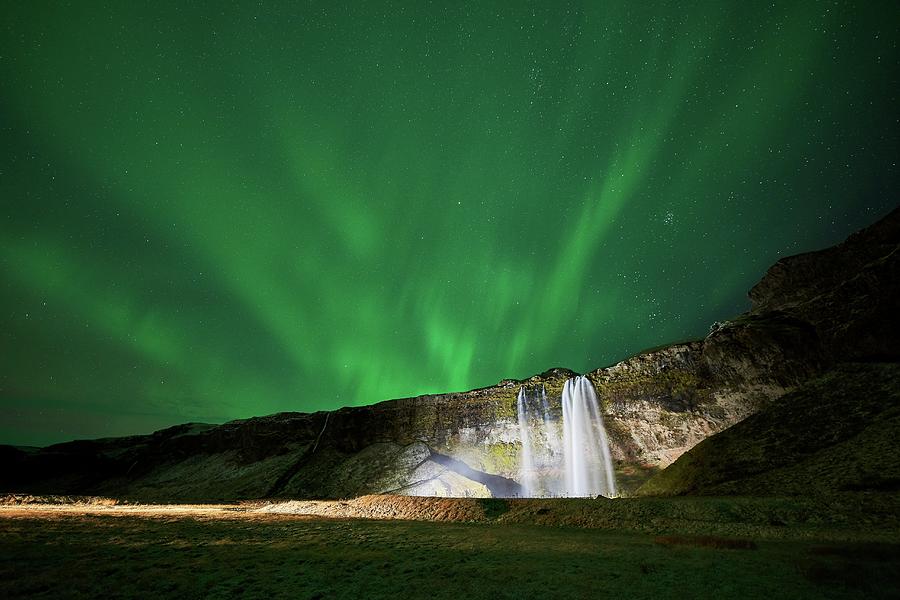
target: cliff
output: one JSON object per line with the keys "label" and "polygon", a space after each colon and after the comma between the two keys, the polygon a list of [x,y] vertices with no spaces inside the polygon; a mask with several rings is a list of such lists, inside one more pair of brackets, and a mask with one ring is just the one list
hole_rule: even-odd
{"label": "cliff", "polygon": [[763,314],[782,311],[813,326],[824,350],[834,362],[882,360],[893,362],[900,360],[900,322],[897,311],[900,288],[900,209],[896,209],[874,225],[853,234],[844,242],[832,248],[783,258],[770,268],[760,282],[750,289],[751,314]]}
{"label": "cliff", "polygon": [[[494,386],[458,393],[422,396],[315,414],[285,413],[217,425],[185,424],[142,436],[64,443],[32,451],[2,446],[0,454],[6,467],[0,477],[0,491],[15,492],[106,495],[149,501],[206,501],[269,497],[344,497],[387,492],[412,495],[513,496],[521,493],[517,478],[520,446],[515,400],[520,386],[546,389],[553,416],[559,420],[561,389],[571,370],[553,369],[524,380],[505,380]],[[706,338],[655,349],[587,374],[598,391],[620,488],[628,493],[706,438],[775,403],[777,399],[847,360],[897,360],[899,353],[895,308],[898,304],[897,253],[900,211],[833,248],[780,260],[751,291],[752,311],[731,321],[715,324]]]}
{"label": "cliff", "polygon": [[642,495],[791,495],[848,491],[900,490],[900,463],[892,446],[900,434],[900,330],[897,309],[900,299],[900,210],[896,210],[882,220],[832,248],[785,258],[776,263],[750,292],[752,307],[747,319],[779,313],[804,324],[813,334],[809,341],[817,344],[822,373],[775,401],[762,406],[756,414],[697,445],[637,490]]}

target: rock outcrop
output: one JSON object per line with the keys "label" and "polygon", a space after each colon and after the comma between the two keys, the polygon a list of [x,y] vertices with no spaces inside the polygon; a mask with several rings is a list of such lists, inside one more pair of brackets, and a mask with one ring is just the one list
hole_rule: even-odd
{"label": "rock outcrop", "polygon": [[782,311],[814,327],[822,348],[833,361],[873,360],[900,361],[900,321],[897,308],[900,287],[900,209],[895,209],[891,214],[869,227],[851,235],[845,242],[827,249],[783,258],[770,268],[761,281],[750,290],[751,314],[762,314]]}
{"label": "rock outcrop", "polygon": [[[143,436],[65,443],[34,450],[0,447],[5,468],[0,476],[0,492],[105,495],[155,501],[208,501],[266,497],[331,498],[376,493],[466,496],[515,496],[521,492],[517,479],[520,447],[515,401],[520,386],[546,389],[552,415],[560,419],[562,386],[574,373],[565,369],[552,369],[523,381],[505,380],[494,386],[469,391],[387,401],[372,405],[311,414],[286,413],[214,425],[186,424]],[[846,360],[897,360],[900,356],[897,325],[900,210],[834,248],[780,260],[751,291],[752,311],[731,321],[715,324],[706,338],[651,350],[587,374],[598,390],[620,489],[627,493],[701,441],[757,412],[788,392]]]}

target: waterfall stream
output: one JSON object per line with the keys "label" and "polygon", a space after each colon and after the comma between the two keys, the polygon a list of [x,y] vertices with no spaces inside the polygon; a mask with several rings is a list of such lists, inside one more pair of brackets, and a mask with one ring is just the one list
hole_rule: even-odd
{"label": "waterfall stream", "polygon": [[526,404],[528,400],[524,387],[520,387],[517,402],[518,421],[521,441],[521,451],[519,467],[522,490],[524,496],[531,497],[536,494],[536,471],[534,459],[534,446],[531,437],[531,426],[529,422]]}
{"label": "waterfall stream", "polygon": [[519,481],[524,496],[531,497],[559,496],[582,497],[601,495],[613,497],[616,493],[615,478],[607,437],[599,407],[597,395],[588,377],[579,376],[566,381],[562,394],[562,423],[554,422],[544,386],[529,395],[524,386],[520,388],[517,400],[517,408],[521,447],[519,467]]}

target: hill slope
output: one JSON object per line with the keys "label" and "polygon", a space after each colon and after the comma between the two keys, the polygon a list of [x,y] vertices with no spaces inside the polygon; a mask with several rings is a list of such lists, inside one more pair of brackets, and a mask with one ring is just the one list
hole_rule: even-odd
{"label": "hill slope", "polygon": [[638,493],[644,495],[796,495],[844,491],[900,491],[900,456],[896,451],[896,441],[900,436],[900,364],[845,364],[787,394],[741,422],[701,442],[639,488]]}

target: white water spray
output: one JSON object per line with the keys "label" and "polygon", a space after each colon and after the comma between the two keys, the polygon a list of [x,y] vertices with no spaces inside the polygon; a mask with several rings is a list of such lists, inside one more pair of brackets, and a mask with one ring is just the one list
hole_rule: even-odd
{"label": "white water spray", "polygon": [[536,473],[534,459],[534,450],[531,433],[531,428],[528,421],[527,398],[524,387],[520,387],[517,402],[517,410],[521,444],[520,466],[520,483],[524,496],[529,497],[534,496],[536,492]]}
{"label": "white water spray", "polygon": [[611,496],[615,495],[615,482],[607,435],[600,415],[597,395],[590,381],[584,375],[566,381],[562,394],[565,465],[565,489],[568,495],[577,497],[601,495]]}
{"label": "white water spray", "polygon": [[545,388],[541,386],[540,397],[530,398],[524,387],[520,388],[517,400],[517,407],[521,446],[519,477],[523,495],[530,497],[552,495],[579,497],[599,495],[614,496],[616,491],[614,474],[607,436],[603,424],[596,393],[589,379],[581,376],[566,381],[562,395],[562,444],[557,429],[558,425],[552,418]]}
{"label": "white water spray", "polygon": [[541,390],[541,406],[545,436],[546,436],[548,450],[551,456],[562,456],[562,451],[556,427],[552,423],[550,408],[545,386],[542,383]]}

